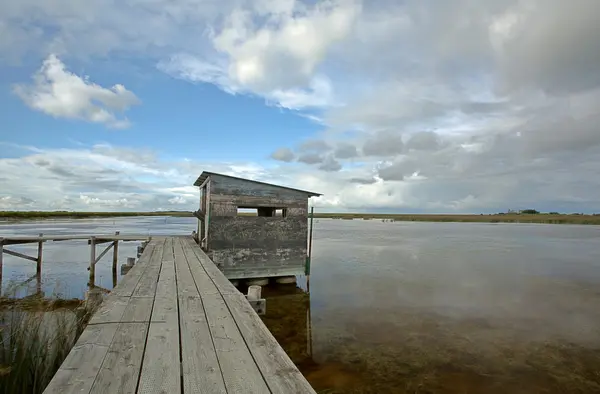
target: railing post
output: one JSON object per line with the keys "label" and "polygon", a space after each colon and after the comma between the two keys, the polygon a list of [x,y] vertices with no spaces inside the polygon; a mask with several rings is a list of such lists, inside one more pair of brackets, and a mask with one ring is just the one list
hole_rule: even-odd
{"label": "railing post", "polygon": [[96,246],[95,237],[91,235],[90,240],[90,264],[89,269],[90,273],[89,278],[89,284],[87,284],[91,287],[95,286],[95,273],[96,251]]}
{"label": "railing post", "polygon": [[39,235],[40,239],[38,243],[38,252],[36,264],[36,289],[38,294],[41,293],[41,273],[42,267],[43,245],[43,241],[42,239],[43,235],[41,232]]}
{"label": "railing post", "polygon": [[[117,286],[116,285],[117,280],[118,252],[118,240],[115,240],[113,244],[113,256],[112,267],[113,287]],[[121,233],[117,230],[115,233],[116,237],[117,236]]]}
{"label": "railing post", "polygon": [[43,236],[42,232],[39,235],[40,239],[38,245],[37,263],[36,268],[36,275],[41,276],[42,263],[43,249],[43,242],[41,239]]}

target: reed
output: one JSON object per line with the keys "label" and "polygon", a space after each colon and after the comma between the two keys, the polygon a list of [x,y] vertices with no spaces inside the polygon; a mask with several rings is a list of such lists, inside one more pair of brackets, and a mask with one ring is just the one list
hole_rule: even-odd
{"label": "reed", "polygon": [[62,308],[51,303],[45,305],[41,308],[24,309],[16,307],[7,307],[0,311],[0,394],[42,393],[83,331],[92,314],[92,310],[83,306],[73,309]]}

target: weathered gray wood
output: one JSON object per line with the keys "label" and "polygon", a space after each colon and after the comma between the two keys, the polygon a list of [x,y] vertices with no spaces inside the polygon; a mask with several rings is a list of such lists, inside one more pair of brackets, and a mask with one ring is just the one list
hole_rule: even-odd
{"label": "weathered gray wood", "polygon": [[186,260],[192,277],[199,294],[220,294],[221,289],[218,288],[209,276],[203,266],[201,261],[198,258],[192,249],[193,248],[199,249],[198,246],[193,246],[187,242],[179,240]]}
{"label": "weathered gray wood", "polygon": [[221,294],[208,294],[201,295],[220,367],[228,393],[268,393],[269,390],[238,328],[225,303]]}
{"label": "weathered gray wood", "polygon": [[153,297],[131,297],[121,319],[121,322],[149,322],[151,315],[154,301]]}
{"label": "weathered gray wood", "polygon": [[218,288],[220,293],[225,294],[239,294],[239,291],[235,287],[223,274],[204,252],[194,243],[192,237],[182,237],[182,242],[190,248],[185,250],[191,251],[196,257],[206,272],[207,274]]}
{"label": "weathered gray wood", "polygon": [[[245,298],[226,278],[190,237],[170,237],[151,241],[140,261],[125,278],[131,275],[132,280],[122,282],[107,298],[84,332],[48,387],[47,393],[188,393],[315,393],[254,312]],[[118,290],[123,284],[127,289],[119,295]]]}
{"label": "weathered gray wood", "polygon": [[[40,240],[38,243],[38,250],[36,262],[36,273],[38,277],[39,280],[41,280],[42,261],[43,255],[43,241]],[[42,239],[43,235],[41,232],[39,235],[40,239],[41,237]]]}
{"label": "weathered gray wood", "polygon": [[[37,243],[43,241],[60,241],[83,240],[88,240],[93,236],[89,235],[47,235],[43,236],[4,236],[5,241],[5,245],[29,243]],[[127,241],[140,241],[149,240],[151,237],[147,235],[114,235],[108,234],[106,235],[94,235],[97,243],[107,242],[116,240]]]}
{"label": "weathered gray wood", "polygon": [[316,393],[310,385],[257,315],[247,301],[242,295],[227,294],[223,296],[242,335],[270,389],[274,393]]}
{"label": "weathered gray wood", "polygon": [[120,322],[129,302],[129,297],[118,296],[113,293],[104,300],[99,308],[89,321],[88,325],[101,324],[111,322]]}
{"label": "weathered gray wood", "polygon": [[89,280],[88,285],[92,287],[95,283],[95,272],[96,254],[96,250],[95,237],[92,236],[90,239],[90,255],[89,274]]}
{"label": "weathered gray wood", "polygon": [[17,257],[25,259],[32,261],[37,262],[37,258],[35,257],[30,256],[17,252],[4,248],[4,253]]}
{"label": "weathered gray wood", "polygon": [[157,241],[152,241],[148,246],[136,265],[124,276],[119,284],[112,292],[113,295],[127,296],[131,296],[135,290],[138,283],[148,267],[148,263],[154,254]]}
{"label": "weathered gray wood", "polygon": [[102,363],[108,352],[109,347],[107,346],[85,344],[73,348],[64,362],[56,373],[48,386],[44,390],[43,394],[78,394],[89,393]]}
{"label": "weathered gray wood", "polygon": [[[114,240],[113,243],[112,270],[113,278],[117,278],[118,255],[118,252],[119,240]],[[118,230],[117,232],[114,233],[117,237],[120,233]]]}
{"label": "weathered gray wood", "polygon": [[120,324],[117,323],[88,326],[84,331],[45,390],[43,394],[76,394],[89,393],[99,371],[103,361],[108,353],[109,347]]}
{"label": "weathered gray wood", "polygon": [[175,266],[177,281],[177,291],[178,297],[186,297],[190,296],[195,297],[199,296],[198,290],[183,250],[182,239],[177,239],[174,244],[174,250]]}
{"label": "weathered gray wood", "polygon": [[153,393],[181,393],[180,379],[181,375],[180,366],[179,331],[178,312],[173,251],[173,238],[171,237],[166,240],[163,252],[161,269],[152,314],[152,320],[150,324],[142,371],[141,372],[138,393],[148,394]]}
{"label": "weathered gray wood", "polygon": [[105,255],[113,248],[114,244],[110,244],[112,245],[108,245],[100,255],[96,257],[94,264],[97,264],[101,259]]}
{"label": "weathered gray wood", "polygon": [[134,297],[154,297],[156,291],[156,287],[160,271],[163,250],[165,239],[159,239],[155,246],[155,251],[149,261],[148,266],[142,277],[138,283],[132,295]]}
{"label": "weathered gray wood", "polygon": [[184,393],[227,393],[216,354],[213,342],[204,311],[201,299],[197,296],[185,296],[179,298],[180,326],[181,333],[182,367]]}
{"label": "weathered gray wood", "polygon": [[92,387],[90,393],[116,394],[135,393],[142,361],[148,329],[148,323],[120,323],[112,343],[104,360]]}

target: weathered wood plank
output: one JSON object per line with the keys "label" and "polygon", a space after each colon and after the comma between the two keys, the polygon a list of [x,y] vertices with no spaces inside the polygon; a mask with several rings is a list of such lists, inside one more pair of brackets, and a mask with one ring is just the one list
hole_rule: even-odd
{"label": "weathered wood plank", "polygon": [[274,393],[316,393],[285,352],[252,308],[243,295],[228,294],[223,296],[242,335],[270,389]]}
{"label": "weathered wood plank", "polygon": [[202,299],[220,367],[228,393],[269,393],[269,390],[236,324],[220,294],[204,294]]}
{"label": "weathered wood plank", "polygon": [[91,325],[112,322],[120,322],[129,302],[129,297],[120,296],[113,293],[102,302],[99,308],[89,321],[88,326]]}
{"label": "weathered wood plank", "polygon": [[131,297],[126,309],[122,317],[121,322],[134,323],[138,322],[141,323],[146,323],[150,321],[151,314],[152,312],[154,299],[151,297],[145,297],[139,298]]}
{"label": "weathered wood plank", "polygon": [[144,252],[138,261],[138,263],[123,277],[116,287],[111,293],[111,295],[124,296],[130,297],[133,293],[139,281],[148,267],[148,263],[151,259],[154,253],[157,240],[152,240],[146,247]]}
{"label": "weathered wood plank", "polygon": [[220,294],[220,291],[209,276],[198,258],[191,248],[195,247],[198,248],[197,244],[193,243],[197,246],[193,246],[186,242],[180,240],[183,253],[188,264],[191,275],[195,283],[197,290],[200,294]]}
{"label": "weathered wood plank", "polygon": [[51,381],[44,391],[45,394],[79,393],[77,394],[89,393],[103,361],[108,353],[109,347],[118,328],[119,324],[115,323],[113,324],[104,324],[87,327],[82,334],[73,348],[68,355]]}
{"label": "weathered wood plank", "polygon": [[198,297],[199,295],[194,279],[191,273],[189,265],[183,250],[182,240],[178,239],[174,244],[175,265],[177,281],[177,291],[178,297],[186,297],[190,296],[194,297]]}
{"label": "weathered wood plank", "polygon": [[163,253],[161,263],[161,269],[156,290],[156,297],[166,297],[176,299],[176,286],[175,275],[173,243],[177,241],[172,236],[166,239],[163,249]]}
{"label": "weathered wood plank", "polygon": [[90,392],[94,394],[100,393],[111,394],[116,394],[135,393],[141,366],[143,354],[145,346],[148,329],[148,323],[120,323],[114,338]]}
{"label": "weathered wood plank", "polygon": [[184,393],[227,393],[225,385],[204,311],[200,297],[185,296],[179,298],[180,326],[181,333],[182,367]]}
{"label": "weathered wood plank", "polygon": [[194,254],[208,275],[213,281],[218,288],[220,293],[225,294],[239,294],[239,291],[235,287],[223,274],[219,269],[193,240],[191,237],[186,237],[181,239],[184,244],[188,246],[190,251]]}
{"label": "weathered wood plank", "polygon": [[10,255],[21,258],[36,262],[37,262],[37,258],[35,257],[29,256],[22,253],[17,252],[4,248],[3,251],[5,253],[9,255]]}
{"label": "weathered wood plank", "polygon": [[181,378],[180,363],[179,332],[178,310],[173,251],[173,238],[168,238],[163,251],[163,261],[157,288],[144,358],[140,379],[138,393],[148,394],[153,393],[172,393],[177,394],[181,392],[180,376]]}
{"label": "weathered wood plank", "polygon": [[148,266],[133,292],[132,297],[154,297],[159,276],[160,273],[161,263],[164,246],[166,239],[158,239],[154,249],[154,252],[147,264]]}
{"label": "weathered wood plank", "polygon": [[84,344],[82,345],[76,345],[71,351],[44,391],[43,394],[80,394],[89,393],[102,363],[108,352],[109,347],[97,345]]}

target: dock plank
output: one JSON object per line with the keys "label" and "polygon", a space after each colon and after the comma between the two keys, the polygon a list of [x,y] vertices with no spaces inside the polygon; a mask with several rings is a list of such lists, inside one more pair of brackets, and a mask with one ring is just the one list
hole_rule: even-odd
{"label": "dock plank", "polygon": [[314,390],[276,340],[262,321],[254,311],[243,295],[224,295],[225,300],[246,342],[272,393],[315,393]]}
{"label": "dock plank", "polygon": [[220,294],[220,290],[209,276],[198,258],[192,248],[195,247],[191,245],[184,240],[180,240],[184,255],[189,267],[190,273],[199,294]]}
{"label": "dock plank", "polygon": [[174,244],[174,252],[177,281],[177,291],[178,297],[185,297],[190,296],[195,297],[199,297],[199,293],[192,275],[183,248],[182,240],[178,239]]}
{"label": "dock plank", "polygon": [[153,254],[147,264],[148,265],[143,275],[139,281],[131,297],[154,297],[155,293],[161,266],[161,261],[163,252],[164,244],[166,240],[165,238],[159,238],[156,242]]}
{"label": "dock plank", "polygon": [[180,379],[181,375],[180,366],[179,331],[177,296],[173,250],[173,239],[169,238],[165,243],[162,259],[162,265],[157,287],[147,341],[146,349],[139,384],[138,393],[149,394],[160,393],[177,394],[181,393]]}
{"label": "dock plank", "polygon": [[111,295],[131,297],[139,281],[143,275],[147,267],[149,262],[153,255],[157,240],[152,239],[146,247],[142,255],[134,267],[121,279],[116,288],[111,291]]}
{"label": "dock plank", "polygon": [[113,341],[103,362],[90,392],[92,394],[134,394],[136,390],[148,329],[148,323],[120,323]]}
{"label": "dock plank", "polygon": [[206,318],[202,302],[199,297],[186,296],[179,298],[182,362],[183,383],[184,393],[213,393],[218,394],[227,392]]}
{"label": "dock plank", "polygon": [[268,388],[232,316],[221,294],[204,294],[202,299],[219,363],[228,393],[270,393]]}
{"label": "dock plank", "polygon": [[212,280],[219,290],[220,294],[239,294],[239,290],[230,282],[213,262],[195,242],[191,237],[187,237],[181,240],[193,253],[202,265],[207,274]]}

